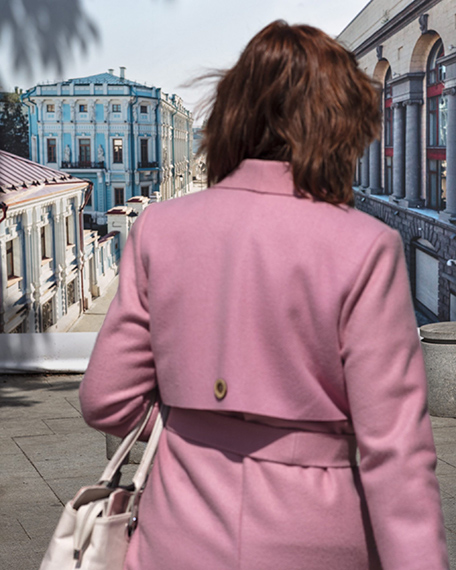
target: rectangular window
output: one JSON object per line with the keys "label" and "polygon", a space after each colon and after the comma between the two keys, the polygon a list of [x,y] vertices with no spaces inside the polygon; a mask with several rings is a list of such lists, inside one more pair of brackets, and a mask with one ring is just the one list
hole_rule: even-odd
{"label": "rectangular window", "polygon": [[66,216],[65,220],[66,240],[67,245],[72,245],[74,244],[74,240],[73,215],[68,215],[70,216]]}
{"label": "rectangular window", "polygon": [[48,138],[47,141],[47,162],[50,163],[55,163],[57,162],[56,153],[56,139],[54,138]]}
{"label": "rectangular window", "polygon": [[121,139],[113,139],[113,163],[122,163],[123,161],[123,140]]}
{"label": "rectangular window", "polygon": [[121,105],[119,104],[113,104],[112,107],[112,112],[115,113],[120,113],[121,111]]}
{"label": "rectangular window", "polygon": [[10,279],[15,277],[14,265],[14,253],[13,240],[6,242],[7,267],[7,279]]}
{"label": "rectangular window", "polygon": [[141,195],[145,197],[149,197],[149,186],[141,186]]}
{"label": "rectangular window", "polygon": [[393,111],[391,107],[386,107],[385,110],[384,125],[385,123],[385,147],[393,147]]}
{"label": "rectangular window", "polygon": [[124,188],[120,187],[115,187],[114,190],[114,205],[117,206],[124,205]]}
{"label": "rectangular window", "polygon": [[148,112],[148,106],[146,105],[141,105],[140,108],[140,113],[143,114],[147,114]]}
{"label": "rectangular window", "polygon": [[76,303],[76,289],[75,287],[76,279],[73,279],[67,286],[67,305],[68,307]]}
{"label": "rectangular window", "polygon": [[47,330],[48,328],[54,324],[53,313],[52,299],[51,299],[45,303],[43,303],[42,308],[42,323],[43,331]]}
{"label": "rectangular window", "polygon": [[442,160],[428,159],[428,201],[427,206],[432,209],[439,211],[444,210],[446,206],[446,160]]}
{"label": "rectangular window", "polygon": [[80,104],[79,107],[79,112],[82,113],[86,113],[87,111],[87,104]]}
{"label": "rectangular window", "polygon": [[439,99],[438,125],[438,146],[446,146],[447,140],[447,129],[448,107],[448,98],[441,96]]}
{"label": "rectangular window", "polygon": [[148,139],[141,139],[141,143],[140,141],[141,147],[140,149],[141,153],[141,162],[142,166],[146,166],[147,165],[149,161],[148,150]]}
{"label": "rectangular window", "polygon": [[54,113],[55,111],[55,105],[53,104],[47,104],[46,107],[46,112],[49,113]]}
{"label": "rectangular window", "polygon": [[46,227],[42,226],[40,229],[41,252],[41,259],[46,261],[49,257],[48,256],[48,251],[46,235]]}
{"label": "rectangular window", "polygon": [[385,193],[388,194],[392,194],[393,186],[393,157],[391,156],[385,156]]}
{"label": "rectangular window", "polygon": [[89,167],[91,164],[91,150],[90,139],[79,139],[79,167]]}

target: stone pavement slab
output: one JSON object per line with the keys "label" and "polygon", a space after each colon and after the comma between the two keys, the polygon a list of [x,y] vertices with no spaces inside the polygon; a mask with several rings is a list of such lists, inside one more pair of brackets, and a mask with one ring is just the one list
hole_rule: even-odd
{"label": "stone pavement slab", "polygon": [[[86,426],[81,416],[78,397],[78,388],[82,375],[0,376],[0,570],[37,570],[62,511],[63,506],[77,491],[81,486],[92,484],[99,478],[106,464],[105,454],[106,448],[105,435]],[[448,545],[452,569],[456,570],[456,419],[432,418],[438,458],[437,474],[440,482]],[[131,473],[135,466],[127,466],[126,473]]]}

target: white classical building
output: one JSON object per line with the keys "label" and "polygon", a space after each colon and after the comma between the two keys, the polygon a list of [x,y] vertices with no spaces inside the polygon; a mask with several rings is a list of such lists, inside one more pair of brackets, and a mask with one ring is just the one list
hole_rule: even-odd
{"label": "white classical building", "polygon": [[145,199],[135,208],[128,208],[128,223],[123,220],[127,216],[116,215],[117,223],[123,221],[118,229],[114,223],[108,234],[102,237],[95,231],[83,229],[83,211],[92,190],[90,182],[76,178],[67,173],[48,168],[12,154],[0,151],[0,323],[0,332],[65,332],[91,303],[93,298],[101,295],[117,273],[122,246],[133,221],[149,201]]}

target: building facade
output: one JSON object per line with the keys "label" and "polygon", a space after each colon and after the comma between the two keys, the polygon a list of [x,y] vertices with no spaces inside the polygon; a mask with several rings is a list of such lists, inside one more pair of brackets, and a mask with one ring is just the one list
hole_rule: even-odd
{"label": "building facade", "polygon": [[138,84],[125,78],[125,68],[121,68],[120,76],[115,76],[112,72],[65,81],[50,85],[38,85],[23,94],[22,100],[29,113],[31,159],[41,164],[68,172],[93,183],[92,197],[85,209],[97,224],[106,224],[106,212],[116,206],[122,206],[132,197],[141,195],[158,200],[165,200],[184,194],[191,190],[192,144],[192,117],[177,95],[168,96],[158,88]]}
{"label": "building facade", "polygon": [[452,0],[371,0],[355,19],[336,38],[357,56],[360,67],[379,82],[382,88],[383,128],[381,139],[371,144],[358,164],[355,181],[356,207],[373,215],[400,231],[404,242],[414,300],[417,308],[428,321],[456,320],[456,2]]}
{"label": "building facade", "polygon": [[102,294],[118,272],[121,249],[131,225],[150,200],[139,197],[131,199],[138,201],[133,208],[127,207],[128,221],[117,215],[115,223],[110,224],[110,216],[108,212],[109,233],[101,237],[96,231],[83,229],[83,212],[91,191],[91,184],[64,172],[55,170],[0,150],[0,333],[43,332],[66,332],[93,300]]}

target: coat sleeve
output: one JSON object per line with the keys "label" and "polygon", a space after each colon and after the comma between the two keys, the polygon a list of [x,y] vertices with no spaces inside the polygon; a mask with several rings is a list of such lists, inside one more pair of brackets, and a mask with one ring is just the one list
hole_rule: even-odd
{"label": "coat sleeve", "polygon": [[370,249],[344,306],[341,317],[341,346],[349,404],[360,453],[360,473],[376,541],[384,570],[444,570],[449,569],[438,483],[435,474],[436,457],[430,421],[426,406],[427,385],[423,359],[411,299],[401,239],[397,232],[387,229],[378,238]]}
{"label": "coat sleeve", "polygon": [[155,367],[151,344],[147,295],[148,279],[141,254],[140,242],[147,213],[146,210],[133,225],[122,254],[118,291],[111,304],[99,334],[86,372],[80,388],[80,399],[83,416],[88,424],[95,428],[121,437],[126,435],[136,424],[146,409],[156,382]]}

